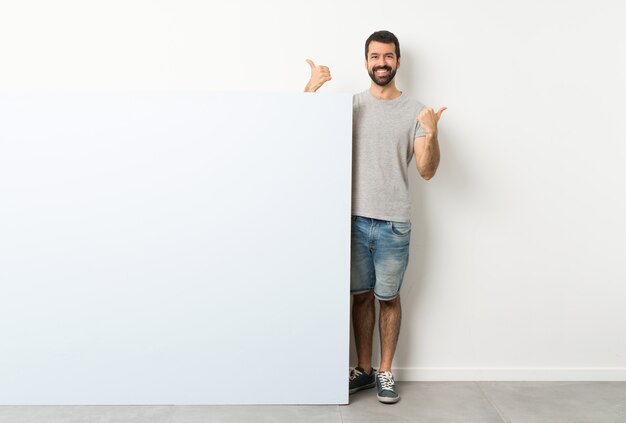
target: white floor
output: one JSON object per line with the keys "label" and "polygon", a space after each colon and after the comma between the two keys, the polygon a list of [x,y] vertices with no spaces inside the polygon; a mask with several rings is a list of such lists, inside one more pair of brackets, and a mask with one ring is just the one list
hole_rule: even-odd
{"label": "white floor", "polygon": [[[397,385],[403,399],[395,405],[383,405],[377,401],[374,389],[360,392],[350,396],[351,405],[343,406],[102,406],[0,406],[0,423],[112,423],[119,422],[130,423],[271,422],[275,423],[310,422],[329,423],[370,422],[518,422],[522,423],[543,422],[583,423],[626,422],[626,382],[402,382]],[[276,383],[267,389],[288,389]]]}

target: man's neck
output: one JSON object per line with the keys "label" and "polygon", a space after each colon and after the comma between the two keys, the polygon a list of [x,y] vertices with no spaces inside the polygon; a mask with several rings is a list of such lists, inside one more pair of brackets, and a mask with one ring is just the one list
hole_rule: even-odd
{"label": "man's neck", "polygon": [[369,90],[372,95],[377,98],[383,100],[391,100],[398,97],[403,93],[396,88],[394,79],[390,83],[385,86],[380,86],[372,82]]}

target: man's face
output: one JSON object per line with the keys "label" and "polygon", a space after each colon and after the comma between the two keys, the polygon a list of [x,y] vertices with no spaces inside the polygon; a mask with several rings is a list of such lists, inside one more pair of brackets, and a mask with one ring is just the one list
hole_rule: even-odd
{"label": "man's face", "polygon": [[369,43],[367,59],[365,64],[369,75],[373,82],[380,86],[385,86],[392,81],[400,64],[399,58],[396,56],[394,43],[384,43],[373,41]]}

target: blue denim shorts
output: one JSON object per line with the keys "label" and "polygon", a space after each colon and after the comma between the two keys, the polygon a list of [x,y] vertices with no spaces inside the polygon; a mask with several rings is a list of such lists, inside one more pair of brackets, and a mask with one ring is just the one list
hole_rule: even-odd
{"label": "blue denim shorts", "polygon": [[408,263],[411,222],[394,222],[356,216],[352,216],[351,247],[351,294],[360,294],[373,290],[376,298],[380,300],[391,300],[398,296]]}

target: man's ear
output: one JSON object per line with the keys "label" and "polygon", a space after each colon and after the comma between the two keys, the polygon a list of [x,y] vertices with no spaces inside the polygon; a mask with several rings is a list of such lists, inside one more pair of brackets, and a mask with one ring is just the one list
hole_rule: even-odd
{"label": "man's ear", "polygon": [[401,61],[400,63],[400,58],[398,58],[397,61],[397,68],[395,69],[399,69],[400,67]]}
{"label": "man's ear", "polygon": [[365,67],[368,72],[368,62],[366,58],[364,61],[364,63]]}

